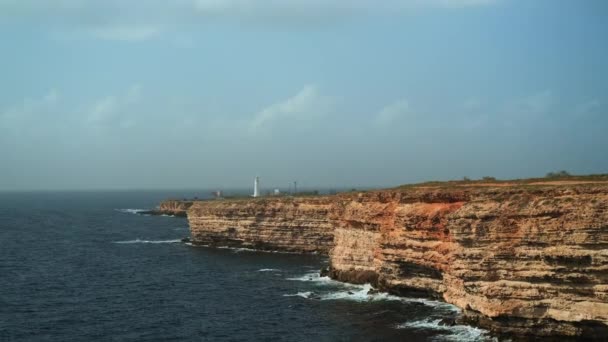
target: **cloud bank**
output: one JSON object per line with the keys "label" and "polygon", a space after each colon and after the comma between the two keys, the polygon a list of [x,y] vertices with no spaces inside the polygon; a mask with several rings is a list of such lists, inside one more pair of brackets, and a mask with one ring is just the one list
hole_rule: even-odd
{"label": "cloud bank", "polygon": [[480,7],[495,4],[498,0],[387,0],[383,1],[361,0],[344,1],[340,0],[295,0],[287,1],[265,0],[188,0],[162,1],[158,0],[140,1],[96,0],[87,1],[83,0],[0,0],[0,20],[10,22],[35,26],[43,24],[63,33],[58,36],[71,37],[80,35],[105,40],[128,41],[140,41],[152,39],[167,31],[176,31],[205,24],[213,20],[225,20],[238,24],[252,24],[288,28],[333,23],[352,17],[375,15],[397,15],[423,9],[450,10]]}

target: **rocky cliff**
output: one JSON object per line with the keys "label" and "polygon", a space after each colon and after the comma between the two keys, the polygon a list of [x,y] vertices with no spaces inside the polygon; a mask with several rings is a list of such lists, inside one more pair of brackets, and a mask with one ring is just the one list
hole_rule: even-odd
{"label": "rocky cliff", "polygon": [[166,200],[161,202],[159,206],[156,210],[148,211],[150,212],[145,212],[146,214],[159,215],[169,215],[183,217],[187,217],[187,210],[193,205],[194,201],[174,200]]}
{"label": "rocky cliff", "polygon": [[361,283],[370,282],[380,289],[401,295],[435,297],[463,308],[462,320],[497,332],[522,336],[580,336],[604,338],[608,332],[608,184],[602,183],[554,184],[500,184],[411,187],[392,190],[345,194],[325,197],[236,200],[196,202],[187,210],[194,243],[291,251],[328,253],[330,257],[330,275],[338,280]]}
{"label": "rocky cliff", "polygon": [[333,245],[333,225],[329,217],[333,201],[330,197],[320,198],[283,198],[279,200],[272,199],[216,200],[195,202],[188,212],[191,235],[192,243],[213,246],[223,246],[306,253],[317,252],[326,254]]}

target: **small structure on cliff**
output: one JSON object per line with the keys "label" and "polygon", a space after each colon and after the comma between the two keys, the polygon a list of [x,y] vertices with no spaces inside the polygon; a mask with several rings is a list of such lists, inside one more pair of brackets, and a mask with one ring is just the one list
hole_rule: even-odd
{"label": "small structure on cliff", "polygon": [[259,178],[257,175],[254,179],[254,188],[252,197],[259,197]]}

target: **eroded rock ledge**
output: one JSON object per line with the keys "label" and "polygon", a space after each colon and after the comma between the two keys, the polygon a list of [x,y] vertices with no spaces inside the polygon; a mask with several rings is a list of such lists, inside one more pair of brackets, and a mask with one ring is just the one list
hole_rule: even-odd
{"label": "eroded rock ledge", "polygon": [[195,201],[183,200],[164,200],[157,208],[153,210],[140,212],[140,214],[157,215],[165,215],[181,217],[187,217],[187,211],[192,205]]}
{"label": "eroded rock ledge", "polygon": [[462,320],[497,332],[522,336],[581,336],[600,339],[608,337],[608,183],[583,184],[548,184],[429,187],[409,187],[393,190],[314,197],[205,201],[194,202],[188,210],[192,242],[206,245],[242,247],[299,252],[327,253],[330,258],[330,275],[337,280],[359,283],[368,282],[385,291],[406,296],[420,295],[441,299],[463,309]]}

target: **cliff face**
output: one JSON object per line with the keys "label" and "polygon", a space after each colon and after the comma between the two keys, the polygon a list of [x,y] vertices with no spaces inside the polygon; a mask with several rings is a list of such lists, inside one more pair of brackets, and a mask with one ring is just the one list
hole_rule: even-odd
{"label": "cliff face", "polygon": [[441,188],[423,187],[309,198],[195,202],[188,212],[193,242],[204,244],[309,252],[330,252],[330,276],[340,280],[359,283],[369,282],[386,291],[406,296],[421,295],[442,299],[463,309],[462,320],[499,332],[519,335],[605,337],[608,331],[608,184],[580,184],[576,185],[478,186]]}
{"label": "cliff face", "polygon": [[[382,289],[402,295],[426,295],[443,299],[464,309],[463,320],[497,331],[519,335],[531,334],[544,336],[559,335],[600,337],[607,332],[608,312],[608,190],[604,187],[568,187],[447,190],[419,189],[401,193],[369,193],[351,201],[337,225],[335,247],[330,253],[333,276],[343,281],[361,281],[359,270],[366,273],[365,281],[374,281]],[[359,241],[363,239],[366,251],[361,251]]]}
{"label": "cliff face", "polygon": [[192,242],[198,244],[216,246],[225,246],[266,250],[275,250],[306,253],[317,252],[326,254],[332,246],[333,238],[333,227],[328,215],[332,205],[331,197],[313,199],[286,199],[278,200],[268,199],[230,200],[196,202],[189,210],[188,215]]}

